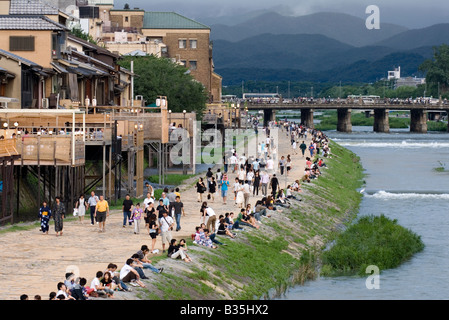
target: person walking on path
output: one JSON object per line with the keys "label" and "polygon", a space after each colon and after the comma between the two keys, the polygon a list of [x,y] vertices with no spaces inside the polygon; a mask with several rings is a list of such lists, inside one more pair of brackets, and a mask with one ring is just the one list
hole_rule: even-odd
{"label": "person walking on path", "polygon": [[81,194],[78,201],[76,203],[75,208],[79,209],[78,210],[78,215],[80,223],[83,224],[84,217],[86,212],[86,209],[88,205],[86,200],[85,199],[83,194]]}
{"label": "person walking on path", "polygon": [[60,202],[60,198],[56,196],[55,201],[55,202],[51,211],[55,222],[55,226],[56,236],[62,236],[63,232],[63,220],[65,217],[65,206]]}
{"label": "person walking on path", "polygon": [[140,203],[137,203],[135,207],[132,212],[132,218],[131,218],[134,224],[134,234],[139,234],[140,232],[140,222],[143,215],[143,210],[144,209],[140,208]]}
{"label": "person walking on path", "polygon": [[132,225],[131,218],[131,214],[133,207],[133,202],[130,198],[130,196],[128,193],[125,197],[125,201],[124,199],[122,206],[123,218],[123,227],[127,227],[126,226],[127,219],[130,226]]}
{"label": "person walking on path", "polygon": [[51,210],[49,206],[47,204],[45,200],[42,204],[42,206],[39,211],[39,218],[41,222],[41,230],[44,234],[48,234],[49,228],[49,223],[51,216]]}
{"label": "person walking on path", "polygon": [[226,205],[226,202],[228,190],[230,185],[227,174],[225,173],[224,172],[222,180],[220,181],[221,189],[221,195],[223,199],[223,204]]}
{"label": "person walking on path", "polygon": [[197,181],[196,186],[198,197],[197,201],[200,202],[202,202],[202,196],[203,194],[207,189],[204,183],[203,178],[200,177],[198,183]]}
{"label": "person walking on path", "polygon": [[180,196],[176,196],[175,202],[171,203],[170,205],[170,209],[169,211],[175,213],[171,216],[174,218],[175,218],[176,224],[176,231],[182,230],[181,229],[180,219],[181,221],[181,215],[185,217],[187,215],[185,215],[183,203],[180,200]]}
{"label": "person walking on path", "polygon": [[91,195],[88,200],[88,204],[90,208],[91,224],[92,225],[94,225],[94,221],[95,209],[96,205],[99,200],[98,196],[96,196],[94,190],[93,192],[92,190]]}
{"label": "person walking on path", "polygon": [[305,155],[305,151],[307,148],[307,146],[303,140],[299,147],[301,151],[303,158]]}
{"label": "person walking on path", "polygon": [[172,216],[171,218],[165,210],[163,213],[162,219],[160,220],[161,226],[160,224],[161,232],[161,236],[163,253],[165,253],[165,244],[167,243],[169,244],[172,238],[171,231],[173,228],[174,222]]}
{"label": "person walking on path", "polygon": [[96,206],[95,212],[95,216],[99,224],[99,232],[105,232],[105,227],[106,217],[109,216],[109,206],[107,201],[105,200],[103,195],[101,195],[99,201]]}
{"label": "person walking on path", "polygon": [[260,170],[256,171],[253,179],[253,185],[252,183],[253,189],[253,196],[256,195],[258,196],[259,195],[260,179],[261,181],[260,174]]}
{"label": "person walking on path", "polygon": [[285,157],[283,156],[281,156],[281,160],[280,158],[279,163],[280,175],[283,175],[284,174],[285,164],[286,164]]}
{"label": "person walking on path", "polygon": [[274,173],[271,179],[270,185],[271,185],[273,199],[274,198],[276,197],[276,194],[279,188],[279,182],[275,174]]}
{"label": "person walking on path", "polygon": [[267,187],[270,180],[270,178],[269,174],[265,171],[261,173],[261,188],[262,194],[264,197],[268,195],[268,189]]}
{"label": "person walking on path", "polygon": [[314,142],[311,142],[308,148],[310,153],[310,156],[312,159],[315,151],[315,147],[313,143]]}

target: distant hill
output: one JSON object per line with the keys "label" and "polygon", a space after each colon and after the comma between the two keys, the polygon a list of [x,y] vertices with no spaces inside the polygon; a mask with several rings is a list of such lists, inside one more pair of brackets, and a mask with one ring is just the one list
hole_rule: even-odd
{"label": "distant hill", "polygon": [[348,45],[321,35],[310,35],[306,34],[296,35],[282,35],[264,34],[256,36],[237,42],[232,42],[220,40],[214,41],[214,62],[216,66],[222,68],[234,67],[250,68],[248,67],[257,68],[266,67],[272,69],[286,68],[299,69],[306,71],[310,71],[328,69],[330,64],[327,60],[327,56],[338,57],[354,47]]}
{"label": "distant hill", "polygon": [[267,12],[246,21],[235,25],[211,24],[211,39],[215,41],[219,39],[235,42],[254,36],[267,33],[276,34],[320,34],[346,44],[359,47],[373,44],[381,41],[408,30],[407,28],[393,24],[383,23],[380,30],[368,30],[365,26],[365,20],[357,17],[346,14],[325,12],[295,17],[289,16],[285,16],[275,12]]}
{"label": "distant hill", "polygon": [[421,47],[432,46],[436,46],[440,45],[444,43],[449,44],[449,23],[444,24],[438,24],[428,27],[420,29],[416,29],[408,30],[399,34],[393,36],[387,39],[377,42],[376,45],[382,46],[386,46],[391,48],[403,50],[407,50]]}
{"label": "distant hill", "polygon": [[371,61],[365,60],[361,60],[348,64],[344,64],[325,70],[310,72],[304,72],[303,70],[290,68],[272,69],[263,64],[258,68],[216,68],[216,72],[223,77],[223,85],[234,85],[239,84],[243,81],[253,80],[262,81],[302,81],[338,83],[340,81],[347,83],[353,82],[354,83],[363,82],[367,83],[376,81],[386,77],[387,71],[398,66],[398,60],[400,63],[402,76],[411,76],[415,75],[419,66],[425,59],[425,57],[412,51],[397,52],[386,55],[379,59]]}

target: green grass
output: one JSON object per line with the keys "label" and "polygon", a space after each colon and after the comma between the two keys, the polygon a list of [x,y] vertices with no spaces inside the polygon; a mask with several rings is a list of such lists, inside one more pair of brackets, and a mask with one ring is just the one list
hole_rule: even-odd
{"label": "green grass", "polygon": [[[196,175],[194,174],[185,174],[187,175],[181,174],[167,174],[165,177],[165,181],[164,181],[166,185],[173,185],[177,186],[181,185],[184,181]],[[159,175],[152,175],[148,177],[148,180],[152,183],[159,183]]]}
{"label": "green grass", "polygon": [[381,270],[395,268],[418,252],[424,249],[424,245],[420,237],[411,231],[397,224],[397,220],[392,220],[383,215],[378,216],[364,216],[337,237],[336,243],[330,249],[322,254],[323,267],[322,272],[323,275],[338,275],[357,274],[361,276],[365,276],[366,267],[370,265],[375,265]]}

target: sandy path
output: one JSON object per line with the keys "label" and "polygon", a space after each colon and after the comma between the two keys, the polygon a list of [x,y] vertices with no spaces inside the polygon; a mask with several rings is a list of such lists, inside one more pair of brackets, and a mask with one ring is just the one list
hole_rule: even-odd
{"label": "sandy path", "polygon": [[[120,211],[114,210],[107,219],[105,233],[98,233],[98,225],[90,226],[90,218],[87,214],[83,225],[76,221],[66,221],[64,225],[64,235],[56,238],[53,224],[51,223],[49,235],[44,235],[36,228],[26,231],[10,232],[0,235],[0,281],[2,285],[0,291],[0,300],[17,300],[21,294],[27,294],[31,299],[36,294],[41,295],[43,299],[47,299],[50,292],[56,291],[56,284],[63,280],[67,269],[78,270],[79,275],[86,278],[89,286],[96,272],[105,269],[108,263],[114,263],[122,267],[127,258],[140,249],[141,244],[146,244],[151,248],[151,240],[145,231],[143,221],[141,225],[141,233],[135,236],[133,227],[122,228],[122,221],[123,217]],[[179,239],[183,238],[188,239],[200,221],[200,204],[197,200],[196,188],[190,187],[181,191],[181,198],[185,208],[186,216],[181,218],[182,229],[178,232],[172,231],[173,238]],[[278,156],[291,154],[293,166],[287,181],[277,173],[282,189],[287,182],[289,184],[303,175],[305,160],[298,149],[298,155],[294,155],[285,131],[279,130]],[[238,207],[234,204],[233,197],[228,197],[228,206],[223,206],[221,196],[217,193],[215,202],[207,201],[218,215],[228,212],[238,213]],[[251,196],[250,202],[253,206],[257,200],[262,198],[260,191],[258,197]],[[228,172],[231,187],[236,175]],[[162,249],[161,241],[158,237],[156,248]],[[310,144],[309,135],[305,143]],[[228,195],[233,194],[232,187]],[[204,195],[203,200],[208,200]]]}

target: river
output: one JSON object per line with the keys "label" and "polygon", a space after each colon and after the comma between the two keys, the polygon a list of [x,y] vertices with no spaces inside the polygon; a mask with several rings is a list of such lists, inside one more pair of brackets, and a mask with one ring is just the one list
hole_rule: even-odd
{"label": "river", "polygon": [[[321,277],[290,289],[280,299],[288,300],[323,299],[355,300],[434,299],[447,299],[449,295],[449,278],[446,273],[449,262],[449,133],[414,134],[404,130],[393,130],[387,134],[372,132],[372,127],[353,127],[353,133],[343,133],[332,131],[326,133],[331,139],[352,151],[359,156],[366,173],[363,197],[360,207],[359,216],[383,214],[392,219],[397,219],[399,224],[420,235],[425,245],[425,249],[397,268],[382,271],[379,277],[379,289],[368,289],[366,285],[367,277]],[[443,166],[447,167],[442,171],[434,169]]]}

